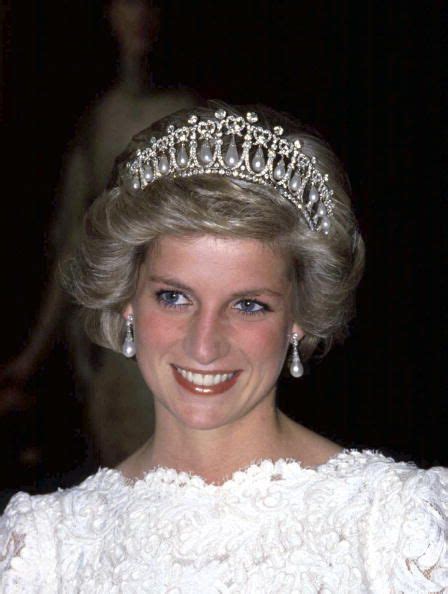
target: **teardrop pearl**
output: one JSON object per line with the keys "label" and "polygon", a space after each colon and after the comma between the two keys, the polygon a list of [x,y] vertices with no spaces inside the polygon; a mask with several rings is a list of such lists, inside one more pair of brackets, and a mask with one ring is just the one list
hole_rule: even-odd
{"label": "teardrop pearl", "polygon": [[143,176],[144,180],[148,183],[152,182],[154,178],[154,174],[152,169],[150,165],[148,164],[144,166],[143,171]]}
{"label": "teardrop pearl", "polygon": [[285,175],[286,171],[285,166],[283,159],[281,159],[275,168],[273,174],[274,179],[278,181],[282,179]]}
{"label": "teardrop pearl", "polygon": [[185,168],[188,164],[188,157],[187,152],[184,145],[182,143],[177,152],[176,159],[177,163],[181,168]]}
{"label": "teardrop pearl", "polygon": [[168,159],[166,155],[162,155],[159,160],[158,165],[159,170],[161,174],[166,175],[169,171],[169,164]]}
{"label": "teardrop pearl", "polygon": [[325,234],[328,234],[330,227],[330,220],[328,216],[324,216],[321,220],[321,227]]}
{"label": "teardrop pearl", "polygon": [[289,188],[291,192],[296,193],[299,189],[301,184],[301,180],[300,176],[296,171],[293,176],[291,178],[289,182]]}
{"label": "teardrop pearl", "polygon": [[316,213],[318,217],[326,217],[327,215],[327,211],[324,205],[320,204],[317,210],[317,213]]}
{"label": "teardrop pearl", "polygon": [[200,148],[199,155],[199,159],[203,165],[208,165],[212,163],[213,159],[213,154],[209,143],[206,139],[202,144]]}
{"label": "teardrop pearl", "polygon": [[309,206],[310,206],[318,202],[319,200],[319,195],[317,191],[314,187],[311,187],[309,194],[308,205]]}
{"label": "teardrop pearl", "polygon": [[126,174],[123,178],[124,183],[127,190],[131,192],[131,193],[136,192],[140,189],[140,184],[139,179],[137,175],[132,175]]}
{"label": "teardrop pearl", "polygon": [[290,372],[293,377],[298,378],[302,376],[304,371],[303,366],[300,360],[294,358],[291,363],[289,368]]}
{"label": "teardrop pearl", "polygon": [[239,161],[239,157],[236,145],[234,136],[232,136],[231,140],[224,158],[224,161],[227,166],[232,169],[236,167]]}
{"label": "teardrop pearl", "polygon": [[130,358],[134,356],[136,352],[135,344],[132,338],[126,338],[124,341],[122,349],[122,353],[125,357]]}
{"label": "teardrop pearl", "polygon": [[251,165],[254,172],[258,173],[262,171],[265,167],[266,163],[262,148],[259,146],[252,160]]}

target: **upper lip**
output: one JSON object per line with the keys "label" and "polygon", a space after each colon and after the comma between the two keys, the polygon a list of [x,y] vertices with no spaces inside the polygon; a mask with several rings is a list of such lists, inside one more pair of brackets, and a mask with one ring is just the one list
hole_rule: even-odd
{"label": "upper lip", "polygon": [[181,369],[186,371],[189,372],[197,374],[208,375],[227,374],[236,373],[241,370],[236,369],[230,370],[215,369],[211,370],[200,370],[182,366],[175,364],[171,364],[176,368]]}

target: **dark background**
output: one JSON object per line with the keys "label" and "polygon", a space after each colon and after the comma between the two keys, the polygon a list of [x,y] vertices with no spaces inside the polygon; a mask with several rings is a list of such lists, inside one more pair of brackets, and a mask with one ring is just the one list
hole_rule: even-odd
{"label": "dark background", "polygon": [[[367,245],[367,270],[359,294],[358,315],[346,344],[312,367],[309,375],[295,384],[286,379],[280,390],[281,405],[296,419],[347,446],[375,448],[423,465],[448,464],[447,399],[444,393],[446,368],[443,307],[445,211],[440,180],[443,137],[441,125],[441,2],[365,1],[265,1],[216,2],[171,0],[163,3],[162,26],[153,62],[155,83],[164,86],[187,86],[206,98],[220,98],[235,104],[260,102],[291,113],[317,128],[329,140],[345,164],[352,180],[355,207]],[[1,236],[2,262],[2,322],[1,361],[7,361],[23,348],[35,317],[47,271],[47,228],[54,210],[63,155],[86,106],[106,88],[114,74],[114,47],[102,15],[102,2],[74,0],[14,2],[10,0],[2,3],[1,124],[3,155]],[[59,343],[27,388],[31,406],[11,411],[0,420],[4,467],[1,477],[4,498],[19,488],[39,492],[74,483],[96,466],[81,428],[82,410],[74,395],[63,343]],[[16,457],[25,443],[40,452],[39,462]]]}

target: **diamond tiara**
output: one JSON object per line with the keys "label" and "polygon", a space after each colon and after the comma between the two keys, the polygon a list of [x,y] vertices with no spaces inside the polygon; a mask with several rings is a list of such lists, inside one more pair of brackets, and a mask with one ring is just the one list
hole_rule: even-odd
{"label": "diamond tiara", "polygon": [[148,146],[139,149],[121,166],[120,177],[126,188],[132,193],[138,192],[161,177],[182,177],[207,174],[227,176],[273,187],[283,196],[298,208],[311,230],[328,234],[334,205],[333,192],[328,185],[328,175],[323,175],[316,166],[316,157],[308,157],[301,149],[301,142],[297,139],[292,141],[282,137],[284,131],[281,126],[275,126],[272,131],[257,124],[259,118],[255,112],[248,112],[245,117],[230,115],[223,109],[219,109],[214,113],[215,119],[201,119],[195,114],[188,117],[188,125],[177,127],[172,124],[168,126],[166,135],[159,138],[151,137]]}

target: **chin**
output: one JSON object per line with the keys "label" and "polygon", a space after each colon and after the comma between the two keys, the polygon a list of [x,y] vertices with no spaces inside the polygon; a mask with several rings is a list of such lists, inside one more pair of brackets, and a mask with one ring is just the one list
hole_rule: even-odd
{"label": "chin", "polygon": [[190,429],[195,430],[213,430],[228,424],[232,422],[233,418],[229,414],[225,414],[223,411],[213,410],[211,409],[207,410],[202,407],[194,407],[189,406],[185,407],[182,407],[182,410],[173,411],[174,415],[181,424]]}

